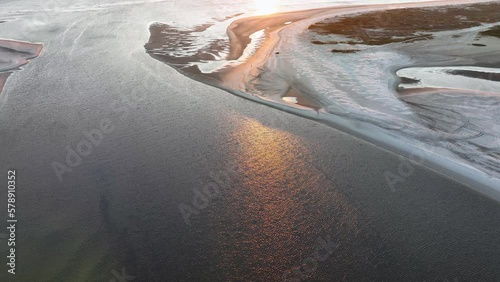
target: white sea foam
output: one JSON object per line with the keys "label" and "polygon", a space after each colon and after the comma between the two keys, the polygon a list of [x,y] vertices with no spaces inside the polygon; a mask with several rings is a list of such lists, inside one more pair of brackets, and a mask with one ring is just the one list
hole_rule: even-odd
{"label": "white sea foam", "polygon": [[[436,168],[476,187],[481,191],[500,199],[500,123],[500,83],[489,78],[484,79],[456,74],[455,71],[470,71],[485,74],[500,74],[499,69],[465,66],[402,68],[397,72],[400,76],[417,79],[418,83],[403,83],[399,86],[407,89],[424,88],[439,88],[440,92],[424,93],[407,96],[403,99],[393,86],[397,79],[393,70],[413,63],[411,54],[403,52],[404,47],[382,46],[352,54],[333,54],[327,49],[331,46],[312,45],[304,29],[312,22],[305,21],[282,31],[280,44],[277,48],[281,54],[271,57],[266,65],[267,71],[260,89],[265,93],[276,91],[277,79],[319,102],[325,107],[320,119],[325,122],[407,156],[411,154],[423,156],[431,167]],[[461,48],[450,43],[451,48]],[[498,43],[495,55],[499,54]],[[421,43],[423,50],[427,43]],[[438,39],[442,34],[435,34]]]}
{"label": "white sea foam", "polygon": [[[361,51],[353,54],[333,54],[329,46],[312,44],[306,28],[323,18],[319,17],[289,23],[279,32],[280,38],[275,54],[269,57],[257,82],[253,80],[242,87],[221,87],[238,95],[303,116],[321,121],[406,156],[417,155],[425,159],[426,164],[461,180],[500,200],[500,175],[499,151],[500,143],[500,119],[491,118],[500,116],[498,96],[493,95],[467,95],[466,91],[471,91],[480,79],[472,77],[459,77],[449,71],[457,70],[456,60],[453,66],[408,68],[416,63],[410,52],[405,52],[403,44],[395,46],[360,47]],[[192,49],[180,50],[177,55],[181,57],[195,54],[215,40],[226,40],[225,29],[233,20],[260,14],[257,10],[252,10],[249,2],[240,6],[252,11],[215,24],[206,30],[195,35]],[[223,58],[212,61],[198,61],[191,65],[198,65],[201,71],[207,73],[244,62],[258,50],[264,34],[260,31],[252,35],[252,40],[238,60],[228,61]],[[449,46],[449,54],[439,54],[446,59],[459,55],[464,46],[453,46],[455,40],[450,32],[443,32],[435,35],[442,43],[433,45],[424,42],[415,43],[413,52],[444,50],[441,45]],[[308,4],[304,1],[289,1],[286,6],[283,0],[277,10],[287,11],[296,9],[338,5],[388,3],[388,1],[330,1]],[[397,72],[400,76],[418,79],[420,83],[412,84],[404,82],[398,86],[406,89],[435,87],[446,90],[439,93],[402,94],[397,92],[398,80]],[[290,89],[294,89],[323,108],[315,112],[296,105],[298,98],[275,99],[286,93]],[[491,93],[498,92],[498,81],[483,81]],[[477,27],[459,32],[474,41],[474,35],[468,35],[485,27]],[[464,66],[460,70],[499,72],[491,69]],[[221,4],[217,4],[225,7],[227,15],[239,12]],[[356,9],[362,11],[378,10],[377,6]],[[395,3],[416,1],[389,1]],[[189,28],[185,24],[179,28]],[[491,38],[486,41],[490,46]],[[457,94],[457,88],[463,92]]]}
{"label": "white sea foam", "polygon": [[[421,67],[405,68],[398,71],[396,75],[403,77],[408,77],[418,79],[419,83],[400,84],[400,86],[407,89],[430,88],[438,88],[461,91],[480,92],[484,94],[500,95],[500,81],[495,81],[487,77],[496,74],[500,74],[500,69],[496,68],[470,67],[465,66],[463,67]],[[462,75],[458,75],[452,74],[457,71],[467,71],[480,74],[484,74],[484,78],[470,77]]]}

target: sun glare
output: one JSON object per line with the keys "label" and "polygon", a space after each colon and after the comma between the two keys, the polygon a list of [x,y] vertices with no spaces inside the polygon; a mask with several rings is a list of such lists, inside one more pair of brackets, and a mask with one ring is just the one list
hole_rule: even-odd
{"label": "sun glare", "polygon": [[279,4],[279,0],[255,0],[255,2],[257,13],[264,15],[271,14],[277,12],[277,9]]}

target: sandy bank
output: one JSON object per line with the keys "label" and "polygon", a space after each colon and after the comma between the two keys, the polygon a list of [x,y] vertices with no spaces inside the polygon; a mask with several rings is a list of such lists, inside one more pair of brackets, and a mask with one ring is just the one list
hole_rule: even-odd
{"label": "sandy bank", "polygon": [[[420,146],[435,137],[444,142],[465,139],[454,132],[437,132],[421,123],[419,116],[390,93],[383,97],[375,96],[366,97],[362,95],[372,95],[361,89],[354,90],[355,85],[347,86],[344,90],[351,91],[353,95],[341,95],[332,103],[332,97],[325,98],[315,94],[328,93],[335,86],[326,83],[326,86],[302,79],[299,75],[315,77],[314,70],[324,73],[323,62],[317,60],[309,54],[298,53],[304,66],[300,75],[288,61],[294,59],[291,48],[298,42],[284,40],[303,34],[310,26],[323,20],[351,15],[390,10],[458,5],[465,4],[477,4],[479,1],[462,1],[439,1],[399,4],[369,5],[345,6],[275,14],[271,16],[261,16],[241,19],[234,22],[227,29],[230,49],[226,66],[213,72],[201,73],[196,64],[204,62],[200,60],[190,62],[189,66],[170,64],[178,71],[194,79],[230,92],[236,95],[265,105],[324,123],[404,156],[410,153],[418,155],[426,160],[425,165],[451,176],[495,198],[500,200],[500,191],[493,188],[499,186],[499,180],[454,157],[450,157],[446,148],[440,148],[437,154],[432,144],[432,150]],[[234,62],[247,52],[251,42],[250,37],[259,31],[264,31],[264,40],[245,61]],[[391,69],[378,70],[383,73],[383,77],[377,78],[382,85],[379,92],[390,92],[389,88],[392,81],[387,81],[391,75]],[[272,91],[262,91],[255,87],[260,85],[261,77],[268,73],[272,73],[267,79]],[[352,80],[352,76],[336,77],[331,74],[321,82],[328,82],[333,79],[348,81]],[[362,98],[370,98],[361,102],[366,104],[358,104],[358,108],[343,107],[343,101],[356,104]],[[398,141],[391,133],[409,138],[404,142]],[[375,104],[380,108],[373,109],[364,106]],[[168,63],[171,58],[168,53],[164,61]],[[467,136],[478,136],[475,130]],[[394,103],[384,104],[390,98]],[[324,88],[315,90],[316,84]],[[337,54],[337,56],[347,56],[351,54]],[[290,46],[286,53],[284,45]],[[418,146],[409,141],[420,142]],[[396,50],[387,50],[389,54]],[[315,62],[308,63],[307,58]],[[459,143],[457,149],[463,149]],[[373,82],[374,77],[367,77]]]}
{"label": "sandy bank", "polygon": [[0,95],[7,80],[11,73],[29,62],[29,60],[38,57],[41,52],[43,48],[43,44],[34,44],[26,42],[17,41],[11,40],[0,40]]}
{"label": "sandy bank", "polygon": [[[283,52],[285,46],[294,40],[282,40],[282,33],[286,33],[287,38],[302,34],[312,25],[323,20],[335,18],[333,22],[344,16],[347,19],[362,18],[367,14],[379,15],[391,10],[402,12],[403,16],[411,11],[420,11],[420,8],[429,8],[429,15],[442,13],[442,6],[449,6],[445,9],[454,11],[447,17],[426,19],[430,22],[427,29],[428,33],[451,31],[481,26],[482,23],[495,23],[499,21],[496,11],[499,1],[481,5],[474,1],[437,1],[422,3],[356,6],[324,9],[309,11],[310,16],[293,21],[297,14],[291,14],[289,18],[284,15],[279,15],[283,25],[287,20],[293,23],[281,26],[277,22],[273,22],[275,28],[268,31],[265,43],[246,63],[223,70],[220,83],[227,88],[252,94],[266,73],[271,73],[265,80],[270,91],[256,91],[254,98],[272,106],[277,103],[296,108],[293,113],[323,122],[397,153],[406,156],[410,153],[422,156],[426,159],[426,165],[453,177],[496,199],[500,199],[500,192],[493,187],[498,187],[499,180],[491,175],[497,175],[497,166],[493,165],[492,159],[497,158],[494,154],[482,154],[471,149],[495,142],[491,133],[476,126],[479,121],[474,119],[469,123],[467,117],[460,114],[451,116],[446,112],[437,115],[426,108],[420,111],[409,105],[417,120],[423,119],[422,129],[417,130],[411,129],[414,125],[398,123],[410,121],[396,119],[392,121],[402,128],[395,131],[427,144],[430,134],[446,144],[439,153],[429,153],[427,145],[405,144],[380,133],[376,127],[380,126],[375,117],[368,119],[369,113],[354,113],[348,110],[343,114],[342,110],[321,109],[321,106],[331,105],[332,101],[323,101],[322,95],[316,95],[313,89],[315,84],[307,86],[310,82],[298,81],[292,66],[288,63],[290,54]],[[378,45],[394,43],[387,39],[398,36],[402,41],[414,40],[414,36],[421,36],[423,19],[416,20],[414,26],[403,25],[403,31],[395,29],[399,22],[395,16],[387,27],[381,26],[379,34],[368,35],[368,40],[361,34],[354,34],[357,44]],[[235,51],[239,50],[246,43],[245,35],[265,27],[259,26],[255,19],[251,19],[253,30],[249,28],[238,30],[237,35],[230,36]],[[434,56],[425,60],[425,49],[427,42],[423,40],[418,51],[423,53],[419,65],[425,65],[425,61],[434,64],[451,63],[444,58],[439,61]],[[487,59],[480,49],[474,49],[474,56],[465,56],[469,62],[482,62]],[[370,25],[374,30],[373,21],[361,21],[356,30],[364,29],[363,24]],[[453,119],[459,126],[457,130],[450,130],[449,119]],[[448,51],[436,41],[432,43],[444,53]],[[462,17],[469,21],[463,24],[458,17],[459,10],[463,12]],[[311,69],[320,69],[322,64],[312,63]],[[452,64],[464,64],[465,60],[455,60]],[[428,129],[425,123],[430,120],[437,128],[432,125]],[[475,4],[467,7],[453,7],[462,4]],[[478,5],[485,13],[476,10]],[[360,121],[364,123],[361,127],[356,121]],[[307,103],[300,102],[308,97]],[[387,77],[391,76],[387,69]],[[312,112],[306,114],[308,108]],[[372,39],[375,44],[369,44]],[[372,127],[368,122],[377,126]],[[237,26],[241,25],[243,18]],[[309,70],[301,69],[307,73]]]}
{"label": "sandy bank", "polygon": [[[275,29],[281,27],[286,27],[285,23],[291,23],[312,18],[318,22],[322,18],[335,17],[352,14],[395,9],[404,9],[413,8],[432,7],[448,5],[457,5],[474,3],[491,2],[493,1],[482,1],[458,0],[456,1],[436,1],[396,4],[360,5],[344,7],[334,7],[282,13],[245,18],[235,21],[228,27],[227,32],[231,45],[231,51],[228,60],[234,60],[240,57],[246,47],[250,42],[250,35],[260,30],[267,29]],[[350,23],[350,29],[343,29],[342,32],[347,33],[355,31],[354,29],[359,29],[363,24],[370,25],[374,28],[390,28],[394,29],[398,27],[408,29],[404,23],[394,16],[393,20],[387,20],[383,22],[369,18]],[[311,29],[321,29],[329,33],[340,32],[343,25],[338,24],[330,26],[319,24],[311,26]],[[491,22],[488,18],[500,16],[493,8],[488,14],[483,13],[474,16],[479,17],[486,22]],[[447,19],[428,19],[420,17],[422,22],[412,22],[421,26],[433,20],[438,20],[441,22]],[[478,24],[474,22],[453,26],[449,26],[447,29],[474,26]],[[391,23],[391,26],[372,26],[381,23]],[[449,15],[450,19],[458,14],[454,13]],[[439,30],[438,26],[428,30]],[[468,13],[477,13],[477,11],[469,11]],[[349,21],[348,17],[345,21]]]}
{"label": "sandy bank", "polygon": [[[227,32],[230,43],[230,53],[227,60],[236,60],[242,55],[245,49],[251,41],[249,36],[260,30],[266,30],[266,40],[255,54],[244,63],[237,66],[226,69],[222,71],[221,79],[225,86],[244,90],[244,85],[248,83],[257,76],[270,56],[279,55],[274,50],[280,40],[279,33],[283,28],[292,28],[299,25],[308,27],[323,20],[334,17],[338,17],[361,13],[374,12],[388,10],[444,6],[488,2],[492,1],[482,1],[458,0],[456,1],[434,1],[413,3],[374,5],[358,5],[354,6],[325,8],[301,11],[281,13],[270,15],[253,17],[236,20],[228,27]],[[389,21],[393,25],[397,25],[399,21]],[[449,29],[458,28],[458,26],[449,26]],[[298,28],[297,32],[301,32],[305,28]],[[357,25],[357,31],[363,26]],[[486,18],[489,14],[482,17]]]}

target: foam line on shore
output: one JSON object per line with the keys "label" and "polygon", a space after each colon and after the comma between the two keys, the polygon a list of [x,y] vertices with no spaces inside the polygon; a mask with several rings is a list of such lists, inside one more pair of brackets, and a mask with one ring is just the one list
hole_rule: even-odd
{"label": "foam line on shore", "polygon": [[[375,125],[367,123],[360,124],[350,116],[335,115],[321,111],[316,112],[291,105],[276,105],[276,100],[255,96],[250,100],[255,100],[261,103],[290,112],[297,115],[316,120],[370,142],[378,146],[406,157],[415,156],[423,160],[424,165],[447,175],[474,188],[478,191],[500,201],[500,179],[496,178],[465,163],[462,163],[456,159],[447,157],[445,152],[436,153],[439,148],[426,149],[402,142],[396,137],[391,137],[387,132],[383,132]],[[296,12],[292,14],[282,13],[273,23],[275,27],[285,21],[293,21],[292,25],[280,26],[269,32],[269,37],[260,50],[243,65],[233,68],[224,74],[222,83],[226,86],[226,90],[234,93],[239,92],[239,96],[245,96],[244,91],[235,91],[234,89],[245,89],[245,82],[241,81],[240,77],[256,77],[260,75],[271,57],[281,56],[274,53],[280,49],[280,33],[285,29],[292,29],[298,25],[296,33],[299,33],[312,23],[331,17],[357,13],[391,9],[431,7],[446,5],[475,4],[479,2],[492,2],[490,1],[434,1],[428,2],[380,5],[366,5],[353,7],[329,8],[306,11],[307,17],[299,17]],[[232,39],[231,46],[236,46],[234,56],[246,42],[245,38],[246,34],[232,35],[236,27],[240,26],[246,19],[240,19],[237,25],[233,25],[228,28],[228,33]],[[248,22],[254,22],[255,18],[251,18]],[[253,28],[262,28],[261,25]]]}
{"label": "foam line on shore", "polygon": [[279,55],[282,32],[286,30],[296,34],[302,32],[311,24],[327,18],[352,14],[403,8],[417,8],[466,4],[476,4],[480,2],[493,2],[484,1],[456,0],[458,1],[435,1],[399,4],[365,5],[334,7],[275,14],[271,16],[262,16],[240,19],[232,23],[227,29],[230,45],[230,54],[227,60],[235,60],[241,57],[250,44],[249,36],[259,30],[266,29],[266,39],[246,62],[220,70],[211,74],[193,72],[187,68],[175,68],[180,72],[194,79],[227,91],[246,99],[313,120],[318,121],[372,143],[378,146],[405,157],[416,156],[422,160],[422,164],[432,169],[436,170],[470,186],[479,192],[487,195],[500,202],[500,179],[496,178],[465,163],[458,162],[456,158],[448,158],[441,148],[425,148],[403,142],[391,133],[390,128],[383,129],[376,125],[362,122],[351,115],[339,113],[333,114],[321,109],[313,110],[281,101],[269,96],[265,97],[249,91],[248,86],[254,78],[259,77],[270,62]]}

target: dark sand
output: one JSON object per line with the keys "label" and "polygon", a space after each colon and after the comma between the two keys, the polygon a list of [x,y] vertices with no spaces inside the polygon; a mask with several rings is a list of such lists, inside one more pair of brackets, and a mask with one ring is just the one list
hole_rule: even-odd
{"label": "dark sand", "polygon": [[[50,23],[23,39],[33,42],[50,42],[44,53],[10,78],[3,92],[9,96],[0,113],[0,153],[2,176],[10,168],[18,169],[19,228],[18,273],[14,279],[1,271],[0,281],[110,281],[113,277],[112,270],[134,276],[134,281],[280,281],[284,272],[297,266],[315,250],[317,239],[329,236],[340,246],[314,271],[310,281],[495,281],[500,277],[500,216],[500,206],[463,185],[428,169],[415,165],[413,173],[391,193],[384,176],[385,171],[397,172],[402,162],[398,156],[324,125],[241,99],[221,90],[193,81],[146,54],[142,46],[149,36],[147,28],[150,22],[165,17],[171,6],[165,2],[75,13],[59,13],[52,15]],[[116,127],[91,154],[59,183],[50,162],[64,161],[66,145],[73,147],[85,137],[83,132],[96,128],[103,119],[110,119]],[[213,201],[186,227],[178,208],[179,203],[192,204],[194,188],[201,188],[211,181],[211,174],[223,171],[230,174],[230,186],[223,191],[223,197]],[[0,37],[16,38],[18,22],[8,23],[0,31]],[[6,199],[6,189],[0,189],[0,199]],[[0,217],[5,218],[6,209],[1,208]]]}
{"label": "dark sand", "polygon": [[496,26],[486,31],[482,32],[481,31],[481,35],[486,36],[488,36],[500,38],[500,26]]}

